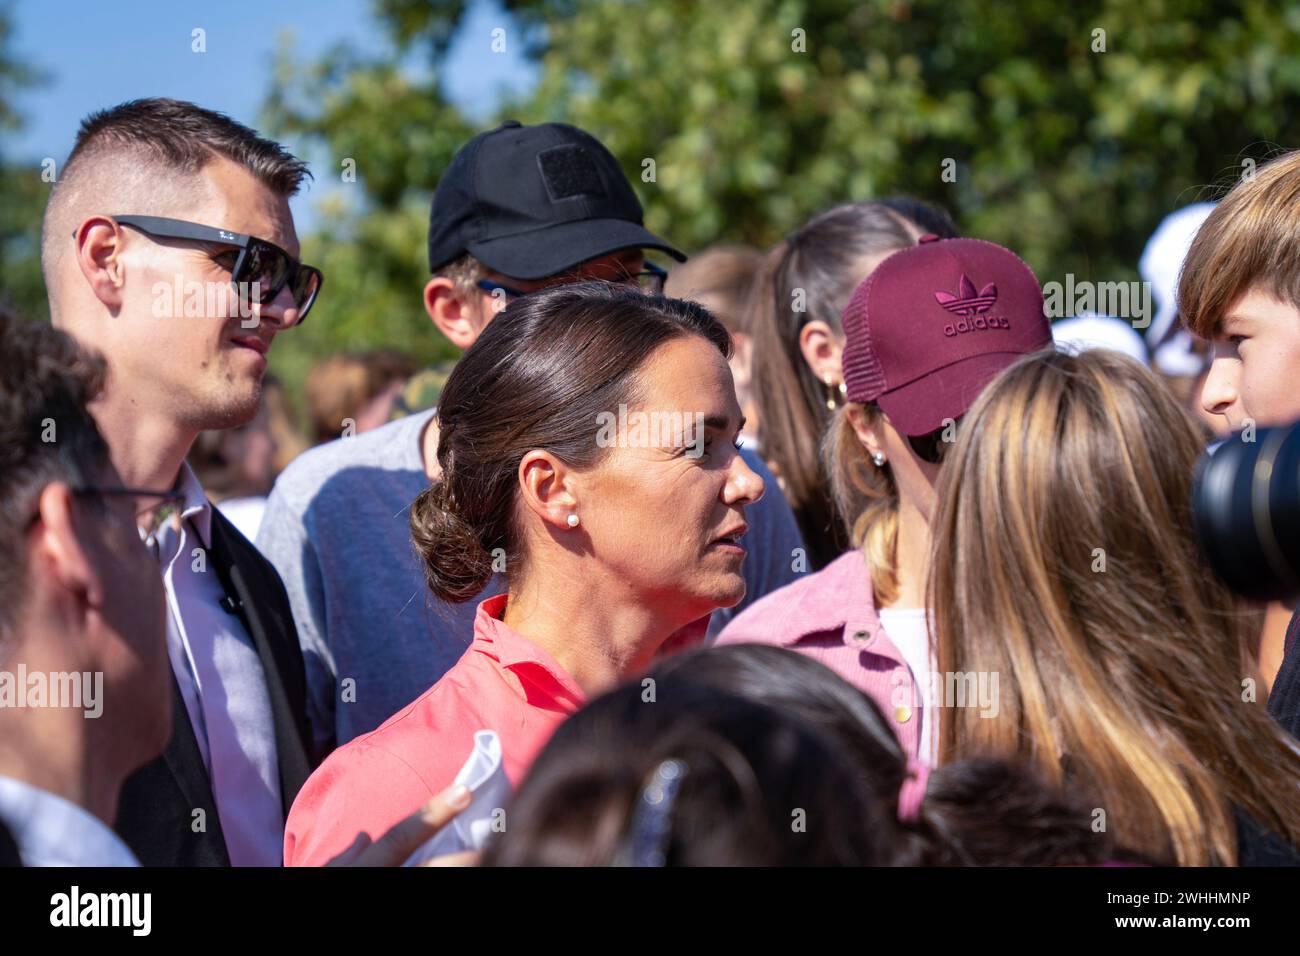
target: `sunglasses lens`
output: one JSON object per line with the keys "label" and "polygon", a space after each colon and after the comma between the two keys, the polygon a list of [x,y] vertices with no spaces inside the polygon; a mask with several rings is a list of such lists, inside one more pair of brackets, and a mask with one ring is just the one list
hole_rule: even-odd
{"label": "sunglasses lens", "polygon": [[240,275],[235,277],[236,281],[250,285],[257,283],[256,295],[250,288],[249,297],[261,303],[271,302],[282,288],[290,266],[290,262],[285,254],[269,244],[253,241],[246,249]]}
{"label": "sunglasses lens", "polygon": [[299,322],[305,318],[313,303],[319,289],[321,276],[319,272],[310,267],[300,266],[292,281],[292,292],[295,304],[299,311]]}

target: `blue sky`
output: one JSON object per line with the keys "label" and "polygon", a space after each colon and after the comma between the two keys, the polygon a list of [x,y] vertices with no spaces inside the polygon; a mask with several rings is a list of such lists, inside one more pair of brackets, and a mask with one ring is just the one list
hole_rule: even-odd
{"label": "blue sky", "polygon": [[[159,95],[191,100],[253,125],[271,82],[274,52],[279,34],[292,32],[299,60],[313,59],[344,38],[365,52],[379,54],[391,48],[372,15],[369,0],[243,0],[202,4],[178,0],[74,0],[20,0],[8,4],[14,28],[10,50],[18,59],[46,74],[45,83],[17,94],[14,103],[26,127],[7,139],[3,152],[7,159],[37,164],[48,155],[61,164],[71,147],[79,120],[91,111],[134,98]],[[508,42],[505,54],[490,53],[491,29],[510,25],[510,18],[494,0],[479,0],[472,8],[443,63],[436,65],[448,96],[471,117],[487,118],[503,90],[527,90],[535,80],[535,71]],[[321,197],[308,193],[293,204],[300,229],[312,218],[307,207]],[[191,52],[193,29],[205,30],[207,53]]]}

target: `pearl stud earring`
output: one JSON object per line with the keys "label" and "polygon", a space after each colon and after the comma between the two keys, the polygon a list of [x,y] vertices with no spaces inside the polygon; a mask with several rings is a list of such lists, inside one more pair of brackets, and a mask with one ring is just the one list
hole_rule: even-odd
{"label": "pearl stud earring", "polygon": [[885,464],[886,458],[882,452],[875,452],[872,456],[873,463],[879,468]]}
{"label": "pearl stud earring", "polygon": [[567,516],[567,523],[570,528],[576,528],[580,522],[579,516],[575,513],[572,513]]}

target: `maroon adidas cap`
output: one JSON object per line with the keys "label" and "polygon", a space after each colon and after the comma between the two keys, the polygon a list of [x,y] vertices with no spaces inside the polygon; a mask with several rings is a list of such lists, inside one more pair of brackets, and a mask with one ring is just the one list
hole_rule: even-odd
{"label": "maroon adidas cap", "polygon": [[1011,251],[991,242],[966,238],[941,239],[926,235],[915,245],[891,254],[857,287],[841,319],[846,339],[842,363],[848,401],[877,403],[900,432],[913,436],[929,433],[965,413],[988,382],[1022,355],[1048,347],[1053,343],[1040,285],[1030,267]]}

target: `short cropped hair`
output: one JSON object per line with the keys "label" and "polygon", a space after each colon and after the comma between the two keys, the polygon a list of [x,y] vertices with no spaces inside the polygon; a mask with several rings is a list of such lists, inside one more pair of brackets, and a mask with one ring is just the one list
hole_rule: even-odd
{"label": "short cropped hair", "polygon": [[1206,340],[1220,333],[1225,313],[1238,298],[1255,286],[1300,310],[1300,150],[1281,155],[1258,169],[1253,177],[1234,186],[1210,214],[1198,232],[1184,262],[1176,295],[1184,326]]}
{"label": "short cropped hair", "polygon": [[104,360],[83,350],[70,336],[46,324],[22,321],[0,310],[0,541],[6,542],[0,549],[0,650],[14,625],[25,594],[27,571],[22,540],[32,518],[35,501],[45,486],[60,480],[74,487],[96,482],[108,467],[109,450],[86,406],[102,391],[106,375]]}
{"label": "short cropped hair", "polygon": [[[128,159],[147,189],[163,177],[196,177],[208,163],[221,156],[246,169],[276,195],[284,198],[295,194],[310,174],[305,163],[275,142],[219,112],[170,98],[137,99],[88,115],[82,122],[73,148],[55,184],[45,211],[42,258],[47,287],[54,288],[52,271],[57,251],[75,225],[65,222],[63,212],[86,189],[93,193],[102,192],[96,181],[97,166]],[[150,212],[144,209],[103,209],[105,213]]]}

